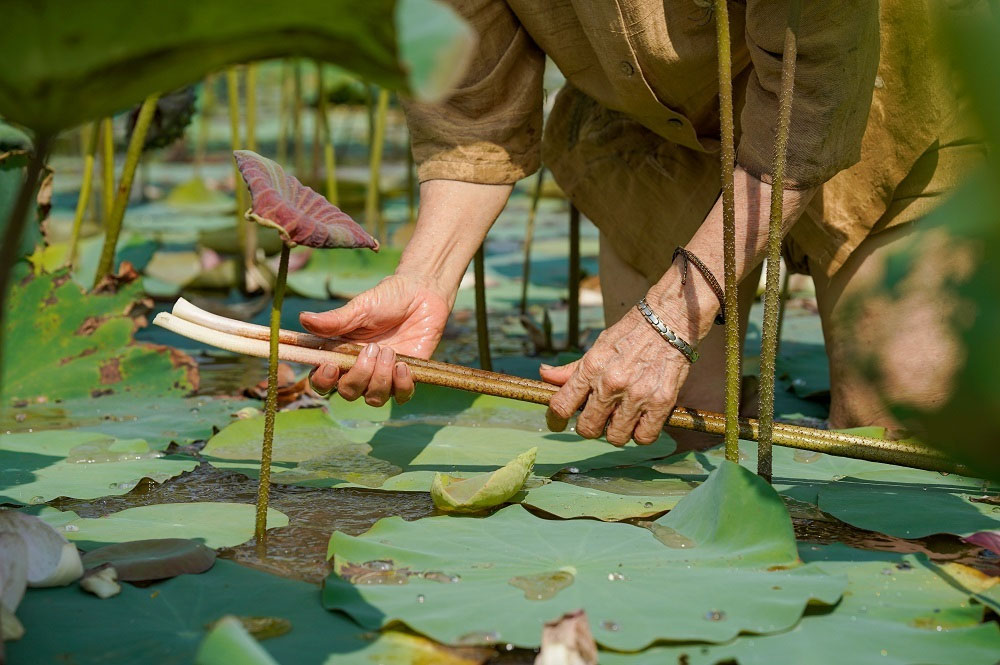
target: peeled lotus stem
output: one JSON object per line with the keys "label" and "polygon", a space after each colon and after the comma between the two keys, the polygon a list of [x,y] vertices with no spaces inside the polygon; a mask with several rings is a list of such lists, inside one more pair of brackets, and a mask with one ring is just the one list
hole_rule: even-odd
{"label": "peeled lotus stem", "polygon": [[[909,442],[883,440],[854,434],[779,423],[775,423],[773,433],[775,445],[875,462],[894,464],[927,470],[976,476],[975,472],[945,456],[937,450]],[[398,360],[407,364],[416,382],[545,405],[560,387],[536,380],[399,355]],[[269,353],[268,328],[226,318],[202,310],[181,298],[175,305],[173,314],[164,312],[157,315],[152,323],[189,338],[227,351],[266,359]],[[354,366],[362,346],[292,331],[280,330],[278,356],[280,360],[310,365],[333,364],[345,372]],[[667,422],[667,426],[716,435],[725,435],[726,426],[724,414],[676,406]],[[758,420],[739,418],[739,436],[746,440],[757,441],[759,428]]]}

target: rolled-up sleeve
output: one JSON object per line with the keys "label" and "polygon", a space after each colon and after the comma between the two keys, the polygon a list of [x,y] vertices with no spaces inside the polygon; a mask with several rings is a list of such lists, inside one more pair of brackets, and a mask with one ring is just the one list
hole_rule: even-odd
{"label": "rolled-up sleeve", "polygon": [[456,11],[466,19],[478,35],[479,42],[466,75],[456,90],[443,102],[426,104],[408,100],[404,104],[419,180],[446,179],[486,184],[505,184],[512,183],[536,171],[540,163],[540,144],[542,125],[544,55],[503,0],[450,0]]}
{"label": "rolled-up sleeve", "polygon": [[[820,185],[860,159],[860,148],[870,108],[879,55],[879,3],[875,0],[802,0],[791,121],[785,174],[785,188],[802,189]],[[741,118],[743,131],[736,160],[745,170],[766,181],[770,179],[777,122],[784,38],[788,14],[788,0],[748,0],[746,14],[746,40],[753,65]]]}

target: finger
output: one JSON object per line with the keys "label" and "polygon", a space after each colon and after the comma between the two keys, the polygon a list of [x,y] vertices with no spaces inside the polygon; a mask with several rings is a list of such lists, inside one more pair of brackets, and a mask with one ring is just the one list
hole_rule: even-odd
{"label": "finger", "polygon": [[660,435],[666,419],[666,414],[661,415],[648,411],[644,411],[639,420],[632,437],[635,442],[641,445],[648,445],[654,443]]}
{"label": "finger", "polygon": [[372,343],[366,346],[358,356],[357,360],[352,368],[344,374],[338,383],[338,392],[345,400],[354,401],[366,391],[370,380],[375,370],[376,361],[379,351],[378,344]]}
{"label": "finger", "polygon": [[309,375],[309,383],[315,392],[321,395],[327,395],[333,391],[336,386],[340,373],[339,367],[331,364],[323,364],[311,371]]}
{"label": "finger", "polygon": [[322,313],[308,312],[301,312],[299,316],[301,325],[308,331],[319,336],[332,337],[346,334],[361,326],[364,313],[363,309],[356,298],[339,308]]}
{"label": "finger", "polygon": [[577,420],[576,429],[577,434],[588,439],[594,439],[603,435],[609,419],[619,402],[619,396],[606,397],[595,392],[590,395],[584,408]]}
{"label": "finger", "polygon": [[581,360],[577,360],[566,365],[554,367],[543,363],[540,366],[539,374],[544,381],[557,385],[564,385],[576,370]]}
{"label": "finger", "polygon": [[641,413],[638,402],[626,396],[613,412],[607,426],[606,437],[609,443],[618,446],[623,446],[631,439],[640,419]]}
{"label": "finger", "polygon": [[392,388],[392,376],[397,354],[390,348],[383,346],[376,357],[374,370],[365,393],[365,400],[368,405],[377,407],[382,406],[390,399]]}
{"label": "finger", "polygon": [[578,364],[575,371],[556,394],[549,401],[549,413],[546,417],[547,422],[555,422],[568,421],[587,399],[591,389],[590,380],[590,373],[586,371],[584,365]]}
{"label": "finger", "polygon": [[396,362],[393,375],[393,394],[397,404],[403,404],[411,399],[415,390],[415,384],[409,367],[403,362]]}

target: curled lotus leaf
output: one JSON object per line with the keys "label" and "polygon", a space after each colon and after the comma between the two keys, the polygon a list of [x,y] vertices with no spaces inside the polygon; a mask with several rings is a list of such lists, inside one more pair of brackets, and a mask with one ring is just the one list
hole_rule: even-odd
{"label": "curled lotus leaf", "polygon": [[480,474],[467,478],[457,478],[439,473],[435,474],[430,493],[435,504],[441,511],[465,513],[481,511],[504,503],[511,499],[522,487],[532,471],[538,449],[535,447],[519,455],[513,460],[496,471]]}
{"label": "curled lotus leaf", "polygon": [[289,245],[302,245],[314,248],[368,248],[378,251],[379,244],[348,215],[330,203],[322,196],[285,172],[279,164],[252,151],[237,150],[234,155],[238,168],[250,191],[253,205],[247,217],[264,226],[276,228]]}

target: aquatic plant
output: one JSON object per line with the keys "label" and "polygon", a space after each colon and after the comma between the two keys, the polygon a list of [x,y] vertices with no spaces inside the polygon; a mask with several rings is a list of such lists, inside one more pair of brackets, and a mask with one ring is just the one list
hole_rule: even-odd
{"label": "aquatic plant", "polygon": [[246,219],[277,230],[283,240],[274,290],[270,320],[268,387],[265,409],[265,420],[255,534],[258,544],[265,543],[271,457],[276,409],[278,354],[281,309],[284,297],[291,246],[301,245],[317,249],[340,248],[367,248],[377,251],[380,244],[346,214],[292,176],[285,173],[280,165],[251,151],[239,150],[233,152],[238,169],[249,188],[252,204],[246,215]]}

